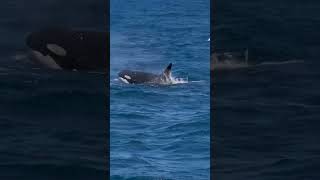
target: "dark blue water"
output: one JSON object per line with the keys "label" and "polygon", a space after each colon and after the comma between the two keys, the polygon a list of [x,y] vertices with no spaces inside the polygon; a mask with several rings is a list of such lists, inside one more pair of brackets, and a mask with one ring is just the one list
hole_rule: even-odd
{"label": "dark blue water", "polygon": [[[111,112],[110,116],[111,126],[111,170],[112,179],[209,179],[209,165],[210,161],[209,148],[210,129],[209,112],[210,85],[209,68],[209,44],[207,40],[210,32],[209,9],[209,0],[175,1],[146,0],[138,1],[128,0],[130,1],[119,0],[111,2]],[[160,74],[171,61],[173,65],[173,77],[184,78],[185,83],[170,85],[128,85],[117,80],[117,73],[124,69],[141,70]]]}
{"label": "dark blue water", "polygon": [[104,179],[106,175],[106,123],[105,114],[106,110],[105,93],[105,82],[100,74],[93,74],[70,72],[55,72],[44,70],[33,64],[27,56],[27,49],[25,45],[25,37],[30,32],[39,30],[43,27],[54,27],[58,26],[99,30],[105,27],[103,6],[103,2],[75,1],[2,1],[0,13],[0,88],[0,179]]}
{"label": "dark blue water", "polygon": [[226,0],[216,2],[216,22],[213,34],[216,40],[214,46],[221,51],[231,51],[245,48],[249,48],[249,67],[240,69],[216,70],[213,74],[213,81],[214,97],[212,101],[214,126],[213,151],[215,157],[213,171],[214,178],[227,180],[234,179],[282,179],[319,179],[320,175],[318,168],[320,164],[319,127],[320,110],[319,97],[319,60],[320,51],[319,40],[320,16],[319,11],[320,5],[318,1],[251,1],[247,0],[237,1]]}

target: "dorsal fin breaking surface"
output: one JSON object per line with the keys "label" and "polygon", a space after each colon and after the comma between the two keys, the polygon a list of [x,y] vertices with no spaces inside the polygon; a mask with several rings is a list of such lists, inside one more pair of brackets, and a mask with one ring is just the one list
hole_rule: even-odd
{"label": "dorsal fin breaking surface", "polygon": [[165,76],[170,77],[171,73],[172,63],[170,63],[164,71],[165,72],[163,72]]}

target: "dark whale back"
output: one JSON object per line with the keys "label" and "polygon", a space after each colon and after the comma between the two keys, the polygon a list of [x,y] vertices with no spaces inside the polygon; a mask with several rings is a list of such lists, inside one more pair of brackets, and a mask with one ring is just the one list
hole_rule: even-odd
{"label": "dark whale back", "polygon": [[117,75],[120,77],[128,81],[128,83],[136,84],[147,83],[152,83],[156,81],[160,78],[161,75],[158,75],[151,73],[144,72],[138,71],[123,70]]}
{"label": "dark whale back", "polygon": [[127,83],[133,84],[150,83],[165,84],[171,81],[171,73],[172,63],[170,63],[163,72],[163,73],[157,75],[157,74],[150,73],[146,72],[138,71],[124,70],[118,73],[119,78],[123,81]]}

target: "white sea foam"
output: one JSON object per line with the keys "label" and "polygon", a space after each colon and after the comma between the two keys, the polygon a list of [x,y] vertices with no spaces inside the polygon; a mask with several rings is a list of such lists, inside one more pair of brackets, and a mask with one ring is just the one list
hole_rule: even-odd
{"label": "white sea foam", "polygon": [[300,63],[304,63],[304,61],[302,60],[289,60],[287,61],[277,61],[279,62],[271,61],[264,62],[254,65],[256,66],[260,66],[275,65],[280,65],[293,64]]}
{"label": "white sea foam", "polygon": [[185,84],[189,82],[188,79],[189,78],[179,78],[171,77],[171,80],[172,84]]}
{"label": "white sea foam", "polygon": [[163,83],[161,84],[169,85],[180,84],[184,84],[188,83],[188,78],[181,78],[175,77],[171,75],[170,75],[169,79]]}

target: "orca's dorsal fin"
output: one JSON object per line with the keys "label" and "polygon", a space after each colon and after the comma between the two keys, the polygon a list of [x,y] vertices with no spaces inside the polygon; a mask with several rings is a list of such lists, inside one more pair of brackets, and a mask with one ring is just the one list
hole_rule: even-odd
{"label": "orca's dorsal fin", "polygon": [[168,77],[172,74],[171,73],[172,63],[170,63],[164,71],[163,74]]}

